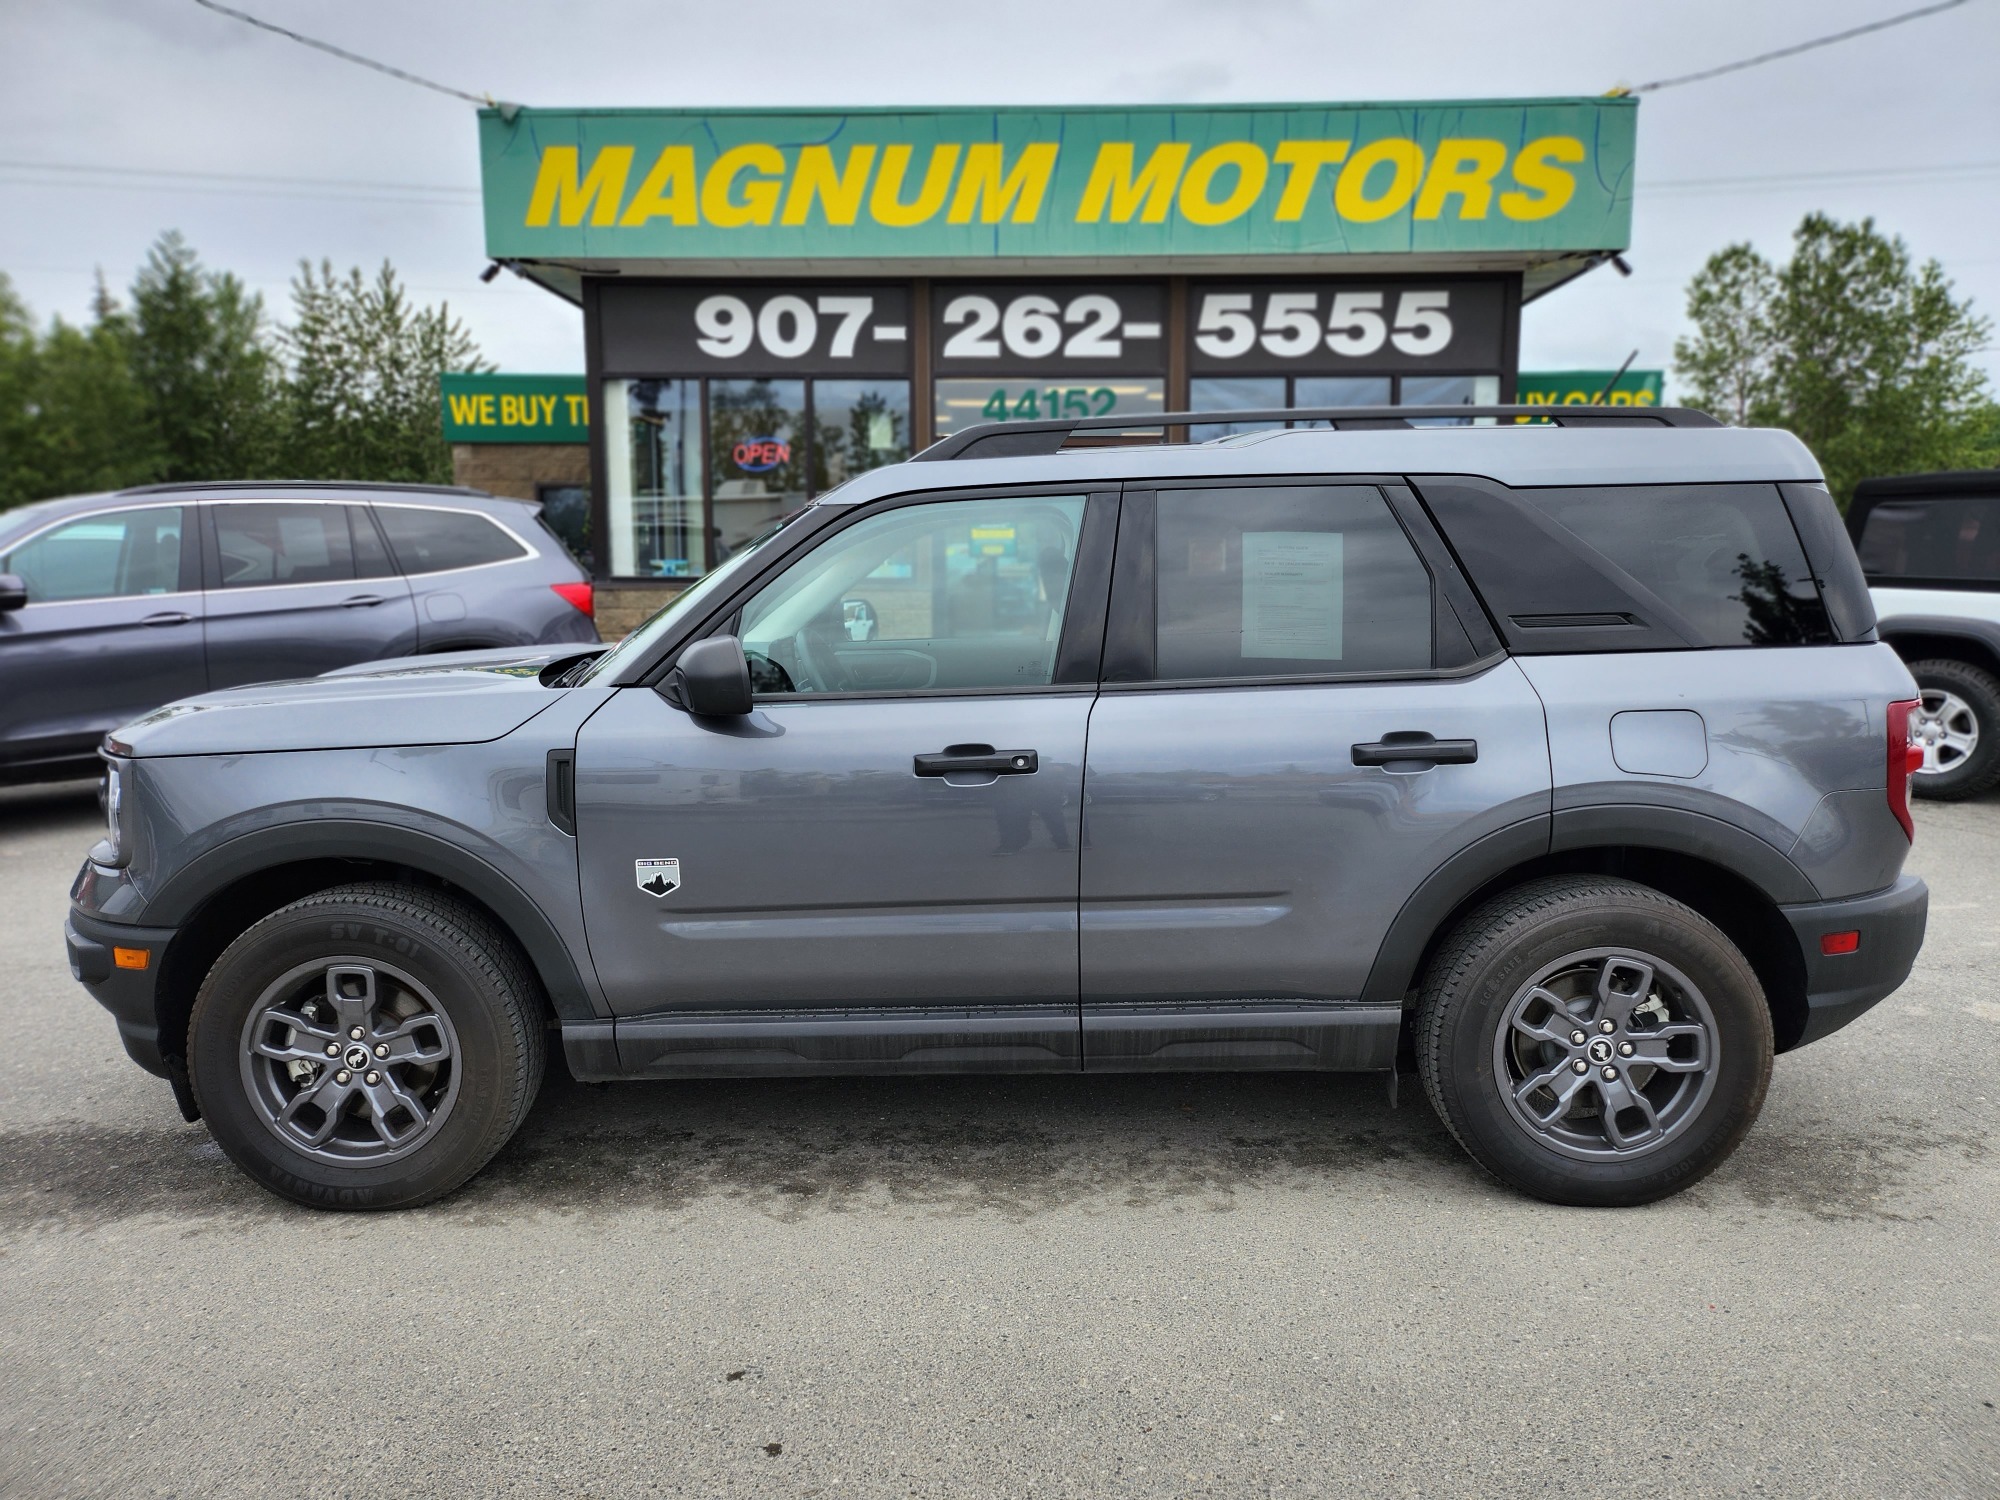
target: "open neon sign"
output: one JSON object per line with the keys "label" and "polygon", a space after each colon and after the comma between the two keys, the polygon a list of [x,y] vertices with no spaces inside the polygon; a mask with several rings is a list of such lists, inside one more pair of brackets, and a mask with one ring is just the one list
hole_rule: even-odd
{"label": "open neon sign", "polygon": [[759,437],[746,439],[736,443],[732,451],[732,460],[739,469],[751,473],[767,472],[789,463],[791,459],[791,448],[789,442],[775,437]]}

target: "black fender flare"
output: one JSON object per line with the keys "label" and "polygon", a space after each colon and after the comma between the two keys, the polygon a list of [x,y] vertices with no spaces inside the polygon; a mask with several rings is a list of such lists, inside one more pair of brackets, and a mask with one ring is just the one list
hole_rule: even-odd
{"label": "black fender flare", "polygon": [[1820,892],[1787,854],[1759,836],[1724,820],[1682,808],[1639,804],[1612,804],[1569,808],[1500,828],[1465,847],[1437,867],[1408,898],[1387,930],[1359,999],[1364,1003],[1400,1004],[1420,977],[1419,966],[1440,928],[1467,899],[1511,870],[1550,855],[1607,847],[1641,848],[1687,855],[1732,870],[1769,899],[1774,907],[1820,901]]}
{"label": "black fender flare", "polygon": [[1959,616],[1906,615],[1881,618],[1877,625],[1878,637],[1892,646],[1907,664],[1911,659],[1897,643],[1897,637],[1926,636],[1965,641],[1978,646],[1989,660],[1988,670],[2000,669],[2000,623]]}
{"label": "black fender flare", "polygon": [[216,894],[261,871],[317,859],[353,859],[409,866],[456,886],[486,905],[522,946],[541,979],[559,1020],[593,1020],[604,1015],[573,953],[543,911],[513,880],[482,858],[439,836],[403,826],[358,819],[326,819],[270,827],[234,836],[194,859],[155,891],[146,905],[145,920],[151,926],[180,927]]}

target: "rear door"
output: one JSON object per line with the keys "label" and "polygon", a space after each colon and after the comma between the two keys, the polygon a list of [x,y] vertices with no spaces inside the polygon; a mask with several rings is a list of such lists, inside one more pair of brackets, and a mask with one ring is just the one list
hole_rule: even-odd
{"label": "rear door", "polygon": [[355,663],[410,654],[418,648],[417,625],[408,582],[396,572],[365,505],[316,500],[213,502],[204,506],[207,592],[205,640],[209,680],[214,688],[313,675]]}
{"label": "rear door", "polygon": [[207,685],[203,662],[198,560],[186,505],[160,504],[79,516],[52,525],[14,546],[0,561],[0,572],[22,576],[29,600],[22,608],[0,613],[0,761],[18,765],[92,754],[104,732],[174,699],[202,692]]}
{"label": "rear door", "polygon": [[1116,1069],[1193,1067],[1387,1067],[1394,1057],[1397,996],[1373,1007],[1359,1003],[1391,922],[1428,875],[1471,843],[1503,829],[1545,849],[1551,777],[1539,699],[1461,591],[1458,610],[1432,574],[1450,566],[1421,512],[1397,485],[1307,480],[1171,487],[1125,497],[1101,695],[1091,719],[1080,896],[1080,964],[1086,1067]]}

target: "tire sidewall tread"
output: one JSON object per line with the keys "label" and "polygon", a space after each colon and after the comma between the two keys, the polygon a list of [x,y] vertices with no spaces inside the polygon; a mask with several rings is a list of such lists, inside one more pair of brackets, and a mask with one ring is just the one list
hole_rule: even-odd
{"label": "tire sidewall tread", "polygon": [[1977,666],[1952,658],[1933,658],[1910,663],[1908,669],[1918,683],[1920,691],[1934,687],[1953,692],[1970,706],[1978,721],[1980,740],[1973,754],[1952,771],[1910,776],[1911,794],[1931,800],[1956,801],[1978,796],[2000,785],[2000,678]]}
{"label": "tire sidewall tread", "polygon": [[[1692,909],[1652,888],[1614,877],[1556,876],[1530,882],[1495,897],[1471,912],[1446,940],[1427,969],[1415,1026],[1418,1070],[1433,1108],[1468,1155],[1496,1177],[1546,1201],[1579,1206],[1629,1206],[1655,1201],[1696,1182],[1725,1160],[1757,1117],[1768,1086],[1774,1049],[1770,1010],[1754,971],[1725,935]],[[1501,1014],[1518,989],[1543,965],[1582,948],[1627,946],[1653,954],[1689,974],[1708,1000],[1718,1026],[1715,1086],[1698,1119],[1668,1145],[1627,1162],[1593,1162],[1567,1157],[1537,1143],[1508,1112],[1494,1077],[1493,1040]]]}
{"label": "tire sidewall tread", "polygon": [[[218,1145],[252,1178],[276,1194],[307,1206],[361,1210],[411,1207],[447,1194],[481,1169],[518,1129],[535,1097],[545,1067],[544,1005],[539,984],[511,941],[474,907],[444,892],[372,881],[308,895],[258,921],[227,946],[203,981],[190,1018],[188,1057],[191,1087]],[[344,1167],[315,1161],[286,1147],[262,1120],[244,1091],[240,1069],[241,1034],[261,990],[287,968],[323,957],[371,953],[424,981],[447,1013],[458,1039],[460,1077],[453,1109],[433,1139],[409,1156],[373,1167]]]}

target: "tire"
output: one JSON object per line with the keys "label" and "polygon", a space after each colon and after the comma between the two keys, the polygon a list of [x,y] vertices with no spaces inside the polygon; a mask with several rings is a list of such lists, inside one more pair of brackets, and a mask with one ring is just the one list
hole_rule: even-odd
{"label": "tire", "polygon": [[1502,1181],[1548,1202],[1578,1206],[1631,1206],[1659,1200],[1695,1183],[1729,1156],[1754,1121],[1765,1097],[1773,1060],[1772,1019],[1759,981],[1742,955],[1714,925],[1680,902],[1639,884],[1607,877],[1561,876],[1530,882],[1486,901],[1455,928],[1427,970],[1417,1017],[1417,1066],[1433,1107],[1471,1157]]}
{"label": "tire", "polygon": [[1954,659],[1929,659],[1913,663],[1908,667],[1918,684],[1923,706],[1912,722],[1912,732],[1925,746],[1925,768],[1911,775],[1910,788],[1914,795],[1944,801],[1962,800],[1984,793],[2000,782],[2000,679],[1980,668]]}
{"label": "tire", "polygon": [[385,883],[342,886],[305,897],[256,923],[227,947],[205,978],[191,1016],[188,1055],[191,1086],[214,1138],[237,1165],[272,1193],[312,1207],[363,1210],[413,1207],[448,1193],[478,1172],[519,1128],[538,1089],[545,1065],[542,989],[511,941],[471,905],[443,893]]}

